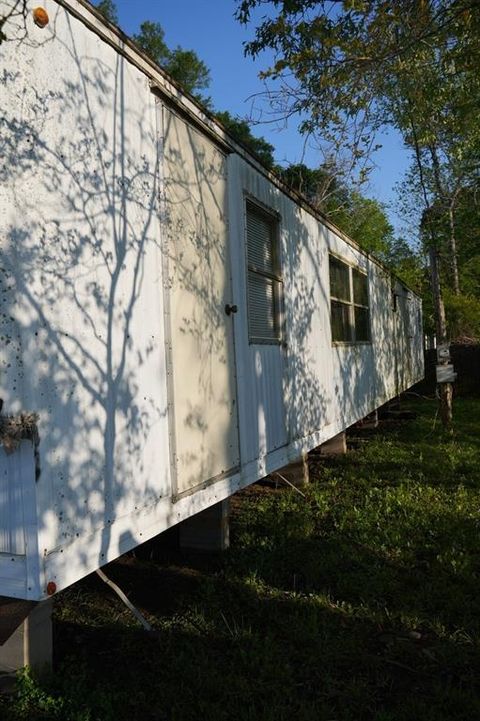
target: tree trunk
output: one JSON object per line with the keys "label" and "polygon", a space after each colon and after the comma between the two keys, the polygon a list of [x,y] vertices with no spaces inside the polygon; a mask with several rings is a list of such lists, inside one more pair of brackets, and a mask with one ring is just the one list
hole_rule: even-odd
{"label": "tree trunk", "polygon": [[452,428],[453,413],[452,412],[453,387],[452,383],[442,383],[438,384],[440,400],[440,412],[442,423],[445,429],[451,432]]}
{"label": "tree trunk", "polygon": [[[437,339],[437,344],[448,344],[445,311],[441,289],[438,259],[438,246],[435,235],[435,231],[432,221],[432,206],[430,202],[424,175],[424,169],[415,121],[415,115],[411,111],[410,118],[415,155],[425,206],[422,216],[421,226],[429,235],[429,249],[431,280]],[[445,429],[451,433],[452,427],[452,406],[453,388],[451,383],[441,383],[437,385],[439,398],[441,419]],[[431,148],[430,150],[437,181],[440,181],[438,159],[435,150]]]}
{"label": "tree trunk", "polygon": [[455,189],[449,193],[446,187],[443,185],[441,177],[441,168],[436,146],[431,145],[429,148],[432,164],[437,194],[441,208],[445,208],[448,203],[449,235],[450,265],[452,270],[453,289],[456,296],[460,294],[457,253],[455,231],[455,219],[454,215],[457,198],[460,191],[460,186],[458,182]]}
{"label": "tree trunk", "polygon": [[449,221],[450,235],[449,240],[451,256],[451,262],[453,281],[453,287],[455,295],[460,295],[460,289],[458,267],[456,243],[455,230],[454,207],[456,196],[456,194],[449,206]]}
{"label": "tree trunk", "polygon": [[[431,283],[435,316],[437,339],[437,344],[444,345],[448,344],[445,310],[441,290],[440,279],[438,265],[438,252],[432,242],[429,253],[430,259]],[[451,431],[452,425],[452,409],[453,387],[451,383],[438,383],[440,410],[440,414],[443,425],[446,430]]]}
{"label": "tree trunk", "polygon": [[441,290],[438,262],[438,251],[435,247],[431,246],[429,250],[430,261],[431,283],[435,315],[437,339],[437,343],[442,344],[447,344],[447,331],[445,311]]}
{"label": "tree trunk", "polygon": [[[416,162],[425,204],[420,227],[429,236],[428,240],[430,261],[430,280],[433,298],[433,306],[435,314],[435,323],[437,334],[437,343],[447,346],[447,321],[445,315],[445,306],[443,305],[442,290],[440,283],[440,275],[438,267],[438,246],[433,224],[432,212],[433,208],[429,199],[417,130],[415,122],[415,113],[410,111],[410,121]],[[453,388],[451,383],[437,383],[440,406],[440,417],[446,431],[452,432],[452,410]],[[440,183],[438,157],[434,148],[430,148],[431,155],[436,181]],[[409,102],[411,108],[413,103]]]}

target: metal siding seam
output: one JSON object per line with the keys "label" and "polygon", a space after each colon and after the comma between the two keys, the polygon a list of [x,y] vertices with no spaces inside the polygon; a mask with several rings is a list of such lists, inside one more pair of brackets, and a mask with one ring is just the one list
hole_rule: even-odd
{"label": "metal siding seam", "polygon": [[40,561],[38,543],[38,519],[36,499],[35,460],[33,443],[29,441],[22,441],[20,448],[20,458],[23,480],[22,489],[24,516],[24,525],[26,560],[26,589],[28,598],[35,598],[39,595],[41,582],[40,577]]}
{"label": "metal siding seam", "polygon": [[157,141],[161,149],[159,166],[159,221],[160,243],[162,258],[162,284],[164,311],[165,357],[167,396],[169,448],[170,452],[170,463],[171,495],[175,498],[178,492],[176,453],[176,436],[173,371],[172,346],[171,309],[170,305],[168,232],[162,233],[166,218],[165,174],[165,112],[169,112],[158,98],[156,115],[157,129]]}

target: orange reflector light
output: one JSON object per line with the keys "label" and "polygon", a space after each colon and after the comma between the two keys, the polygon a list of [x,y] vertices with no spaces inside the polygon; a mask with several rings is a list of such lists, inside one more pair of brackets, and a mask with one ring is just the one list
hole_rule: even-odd
{"label": "orange reflector light", "polygon": [[48,24],[49,20],[48,14],[45,9],[41,7],[38,7],[33,10],[33,18],[35,23],[38,27],[43,28]]}
{"label": "orange reflector light", "polygon": [[52,581],[50,581],[47,585],[47,595],[51,596],[51,595],[55,594],[56,590],[57,590],[56,583]]}

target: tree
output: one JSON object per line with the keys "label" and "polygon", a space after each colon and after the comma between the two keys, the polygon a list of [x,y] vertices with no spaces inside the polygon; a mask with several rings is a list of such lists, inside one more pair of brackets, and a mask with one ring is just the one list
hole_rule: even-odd
{"label": "tree", "polygon": [[206,65],[193,50],[186,50],[180,47],[170,50],[167,45],[164,38],[164,30],[159,22],[145,21],[140,26],[140,32],[133,36],[134,40],[145,53],[155,62],[162,67],[182,86],[184,90],[194,95],[201,101],[209,102],[200,95],[199,91],[206,89],[210,83],[210,71]]}
{"label": "tree", "polygon": [[337,215],[335,219],[336,224],[347,234],[359,243],[364,250],[374,254],[383,259],[387,256],[393,240],[393,228],[389,221],[384,208],[379,201],[365,197],[356,190],[352,190],[350,195],[348,203]]}
{"label": "tree", "polygon": [[[160,23],[147,20],[140,24],[139,32],[131,37],[143,51],[155,62],[166,70],[182,87],[186,91],[190,93],[209,110],[213,112],[212,100],[201,93],[210,86],[210,73],[209,69],[193,50],[186,50],[179,46],[172,50],[167,45],[163,28]],[[244,144],[264,164],[271,170],[274,166],[273,146],[264,139],[254,136],[247,121],[234,117],[227,111],[216,113],[216,117],[239,142]],[[117,11],[114,0],[100,0],[96,7],[111,22],[118,23]]]}
{"label": "tree", "polygon": [[139,33],[132,36],[132,38],[143,51],[155,62],[161,66],[165,66],[170,56],[170,52],[164,38],[165,33],[160,23],[147,20],[141,23]]}
{"label": "tree", "polygon": [[298,163],[279,169],[279,173],[283,181],[292,188],[301,194],[318,210],[328,217],[332,217],[336,213],[343,209],[348,202],[349,193],[342,174],[338,170],[335,165],[326,163],[315,169],[310,168],[302,163]]}
{"label": "tree", "polygon": [[[419,248],[415,248],[402,237],[393,238],[387,251],[384,256],[385,263],[413,290],[417,293],[425,300],[428,284],[428,270],[425,262],[424,255]],[[433,325],[427,329],[433,331]]]}
{"label": "tree", "polygon": [[274,169],[275,164],[274,155],[274,147],[262,137],[258,137],[254,135],[248,122],[237,117],[232,116],[230,112],[226,111],[216,112],[216,117],[224,126],[227,131],[240,143],[247,147],[258,159],[262,163],[270,170]]}
{"label": "tree", "polygon": [[114,0],[99,0],[96,5],[97,10],[111,23],[117,25],[119,24],[118,17],[118,13],[116,5]]}
{"label": "tree", "polygon": [[382,258],[386,256],[393,241],[393,230],[382,204],[375,200],[366,197],[355,188],[350,187],[333,165],[312,169],[302,164],[295,164],[279,170],[280,176],[285,183],[306,197],[313,207],[319,211],[359,244],[366,252],[373,253]]}
{"label": "tree", "polygon": [[460,283],[462,291],[480,300],[480,181],[462,189],[456,213],[456,222],[458,235],[460,239],[458,258]]}
{"label": "tree", "polygon": [[[433,228],[438,250],[438,270],[444,298],[448,340],[480,339],[480,206],[478,202],[478,183],[459,187],[456,194],[454,209],[433,197],[430,211],[430,224]],[[404,214],[414,218],[420,208],[420,219],[423,207],[417,169],[414,165],[400,187],[400,196]],[[456,237],[456,256],[457,278],[452,268],[451,247],[452,219]],[[423,240],[425,251],[429,252],[431,241],[430,235],[426,232]],[[429,303],[425,289],[424,294],[424,303]],[[433,333],[435,329],[428,329]]]}
{"label": "tree", "polygon": [[199,100],[208,103],[208,100],[202,97],[198,91],[206,89],[210,86],[210,71],[206,65],[196,54],[193,50],[185,50],[180,47],[178,47],[169,53],[169,57],[165,66],[170,75],[178,81],[186,91],[197,96]]}
{"label": "tree", "polygon": [[[274,52],[274,62],[263,73],[263,77],[275,79],[281,88],[275,94],[284,113],[300,112],[305,119],[302,127],[331,137],[349,127],[351,136],[350,152],[362,156],[369,152],[375,132],[383,125],[392,125],[400,131],[407,146],[412,150],[423,201],[422,228],[429,249],[433,297],[435,301],[437,336],[440,343],[447,342],[447,329],[438,268],[439,250],[432,208],[447,197],[440,173],[447,164],[449,176],[455,180],[464,173],[476,142],[480,87],[477,70],[480,58],[480,6],[470,0],[377,0],[337,3],[324,0],[272,0],[273,15],[263,15],[252,39],[247,45],[246,52],[254,56],[268,48]],[[263,0],[239,0],[237,16],[242,23],[249,23],[253,9],[266,4]],[[451,420],[451,385],[442,383],[441,417],[447,426]],[[455,257],[455,234],[450,235],[452,262]]]}

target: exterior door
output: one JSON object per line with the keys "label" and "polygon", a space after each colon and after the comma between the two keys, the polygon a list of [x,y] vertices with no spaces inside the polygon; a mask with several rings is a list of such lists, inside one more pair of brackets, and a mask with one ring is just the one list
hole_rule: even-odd
{"label": "exterior door", "polygon": [[242,464],[252,462],[285,446],[288,442],[285,406],[285,329],[283,307],[283,281],[280,242],[281,221],[279,215],[270,207],[257,201],[253,195],[244,195],[244,188],[249,186],[249,168],[238,159],[232,158],[230,167],[235,178],[231,191],[231,216],[234,220],[233,237],[234,258],[233,273],[239,306],[238,318],[235,319],[236,327],[237,366],[239,370],[240,405],[242,436]]}
{"label": "exterior door", "polygon": [[214,143],[174,113],[164,108],[162,120],[164,153],[163,174],[165,216],[163,222],[164,281],[167,285],[169,340],[168,349],[171,443],[174,473],[174,496],[181,496],[206,483],[234,473],[240,467],[233,327],[232,319],[224,310],[232,301],[227,213],[227,170],[226,157]]}

